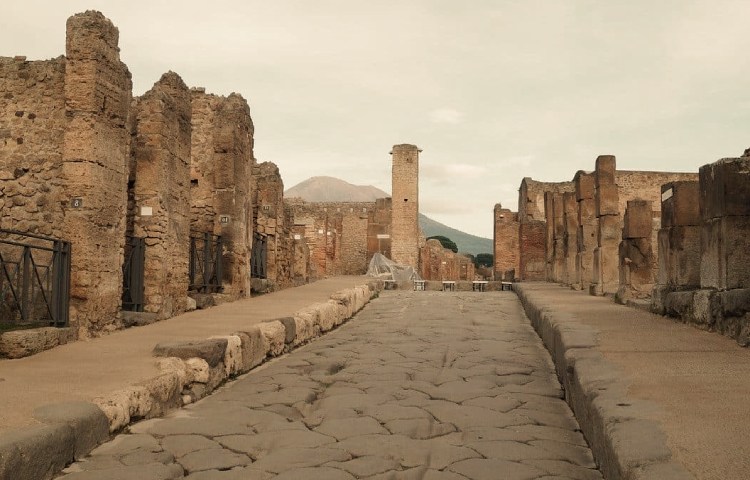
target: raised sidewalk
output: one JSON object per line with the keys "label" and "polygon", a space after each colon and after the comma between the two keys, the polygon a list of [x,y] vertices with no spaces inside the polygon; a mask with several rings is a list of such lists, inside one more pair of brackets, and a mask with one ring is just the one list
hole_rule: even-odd
{"label": "raised sidewalk", "polygon": [[569,402],[607,478],[670,480],[695,478],[701,480],[738,480],[750,478],[750,350],[738,346],[734,340],[634,308],[614,304],[611,299],[592,296],[550,283],[525,283],[514,285],[528,315],[553,357]]}
{"label": "raised sidewalk", "polygon": [[[72,460],[72,456],[80,457],[107,436],[109,432],[143,416],[158,415],[185,402],[187,387],[195,398],[203,396],[229,376],[243,373],[264,360],[332,328],[350,317],[376,294],[381,286],[370,278],[351,276],[326,279],[302,286],[187,313],[149,325],[119,331],[97,339],[73,342],[26,358],[0,361],[0,479],[47,478]],[[178,348],[166,351],[164,356],[178,356],[185,361],[155,358],[153,351],[156,344],[176,344]],[[180,353],[180,343],[195,342],[196,347]],[[206,342],[209,337],[220,337]],[[105,415],[94,404],[104,409]]]}

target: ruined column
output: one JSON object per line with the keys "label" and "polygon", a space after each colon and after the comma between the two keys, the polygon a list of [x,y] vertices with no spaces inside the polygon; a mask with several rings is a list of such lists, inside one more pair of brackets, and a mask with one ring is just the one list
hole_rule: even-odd
{"label": "ruined column", "polygon": [[630,299],[645,299],[650,297],[656,278],[657,264],[652,242],[654,234],[653,207],[651,201],[641,200],[628,200],[624,217],[624,224],[619,253],[619,287],[615,299],[620,303],[625,303]]}
{"label": "ruined column", "polygon": [[546,234],[546,222],[536,220],[520,222],[519,233],[519,243],[522,247],[522,250],[519,265],[522,280],[533,281],[544,281],[546,278],[546,261],[545,256]]}
{"label": "ruined column", "polygon": [[556,277],[555,266],[555,235],[554,212],[554,200],[552,191],[545,191],[543,196],[544,200],[545,241],[544,247],[545,251],[545,278],[547,281],[554,282]]}
{"label": "ruined column", "polygon": [[517,278],[519,271],[519,227],[518,214],[508,209],[502,208],[501,204],[496,204],[494,208],[494,236],[493,234],[494,276],[495,280],[502,281],[513,281]]}
{"label": "ruined column", "polygon": [[283,197],[284,185],[278,168],[273,162],[264,162],[254,166],[255,200],[256,209],[254,231],[266,237],[266,279],[274,284],[279,281],[279,260],[284,256],[280,251],[281,244],[280,234],[282,229],[283,209]]}
{"label": "ruined column", "polygon": [[575,271],[576,283],[580,289],[588,291],[593,279],[593,257],[594,251],[598,245],[598,224],[596,214],[595,187],[595,174],[578,171],[574,179],[577,204],[577,218],[578,222]]}
{"label": "ruined column", "polygon": [[552,246],[553,250],[552,259],[552,281],[559,283],[566,283],[565,239],[564,204],[564,193],[554,193],[551,195],[552,215]]}
{"label": "ruined column", "polygon": [[596,159],[595,182],[596,188],[595,192],[597,223],[597,246],[594,252],[594,274],[593,283],[589,290],[591,294],[598,295],[615,294],[619,286],[619,245],[621,238],[621,218],[619,212],[619,201],[618,188],[615,182],[616,162],[615,157],[610,155],[602,155]]}
{"label": "ruined column", "polygon": [[419,270],[419,243],[420,231],[418,221],[418,188],[419,154],[421,150],[414,145],[401,144],[393,146],[392,153],[392,213],[391,246],[392,260],[399,264],[408,265]]}
{"label": "ruined column", "polygon": [[132,156],[134,173],[131,179],[133,204],[132,219],[134,237],[145,238],[144,294],[145,298],[144,312],[157,313],[160,318],[167,318],[184,311],[187,306],[190,221],[191,96],[188,88],[177,74],[170,72],[163,75],[153,88],[135,101],[133,114],[135,134],[131,152]]}
{"label": "ruined column", "polygon": [[658,264],[656,282],[652,295],[652,310],[662,314],[667,312],[667,298],[672,292],[691,291],[700,288],[701,240],[701,224],[699,204],[699,183],[695,181],[669,182],[662,186],[661,219],[661,227],[658,233]]}
{"label": "ruined column", "polygon": [[578,222],[578,212],[575,192],[564,192],[562,198],[563,216],[562,220],[564,228],[563,239],[563,251],[564,263],[562,281],[565,285],[577,286],[576,273],[577,240]]}
{"label": "ruined column", "polygon": [[117,328],[116,321],[121,304],[123,251],[125,238],[129,144],[129,132],[126,124],[130,107],[132,86],[130,73],[119,57],[119,30],[99,12],[89,11],[69,18],[67,24],[65,84],[65,114],[68,121],[64,137],[62,180],[67,194],[63,237],[72,242],[71,313],[71,326],[76,327],[82,337]]}
{"label": "ruined column", "polygon": [[247,103],[241,95],[232,94],[227,97],[206,94],[203,88],[192,89],[193,129],[191,155],[191,229],[194,235],[209,233],[222,236],[222,250],[223,292],[236,299],[248,295],[250,291],[250,256],[252,245],[252,196],[253,138],[254,128]]}

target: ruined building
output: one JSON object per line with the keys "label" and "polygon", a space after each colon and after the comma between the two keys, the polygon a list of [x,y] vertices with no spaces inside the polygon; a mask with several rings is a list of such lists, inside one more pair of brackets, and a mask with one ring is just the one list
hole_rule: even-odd
{"label": "ruined building", "polygon": [[[195,307],[189,296],[237,299],[251,294],[251,276],[268,279],[281,288],[309,280],[309,257],[303,243],[293,241],[291,210],[284,206],[281,196],[283,189],[277,169],[266,164],[257,167],[253,152],[254,128],[248,104],[241,95],[216,96],[200,88],[189,89],[176,73],[168,72],[144,95],[133,99],[131,74],[119,58],[118,29],[99,12],[90,11],[72,16],[67,23],[66,55],[48,61],[27,61],[24,57],[0,58],[0,273],[0,316],[13,324],[69,326],[69,336],[87,337],[131,325],[166,318]],[[254,251],[253,238],[263,239]]]}
{"label": "ruined building", "polygon": [[516,268],[515,280],[545,280],[585,290],[596,295],[610,295],[621,303],[650,304],[654,311],[675,316],[734,337],[744,344],[750,343],[748,259],[744,257],[748,249],[748,191],[750,166],[748,157],[725,159],[703,166],[698,173],[645,172],[617,170],[614,155],[598,156],[593,172],[578,171],[570,182],[545,183],[525,178],[519,190],[519,210],[517,214],[497,205],[495,209],[495,278],[509,278]]}

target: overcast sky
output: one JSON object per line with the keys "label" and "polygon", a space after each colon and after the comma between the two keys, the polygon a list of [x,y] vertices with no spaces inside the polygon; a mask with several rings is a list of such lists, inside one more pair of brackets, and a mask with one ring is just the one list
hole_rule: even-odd
{"label": "overcast sky", "polygon": [[578,169],[592,170],[597,154],[616,154],[619,169],[691,171],[723,157],[740,155],[750,142],[750,0],[465,0],[328,0],[156,1],[2,0],[0,23],[0,55],[45,59],[64,54],[66,17],[87,9],[101,10],[120,30],[121,57],[133,74],[135,95],[143,94],[167,70],[175,71],[191,86],[202,86],[214,94],[241,93],[249,102],[255,126],[256,158],[277,163],[287,188],[315,175],[331,175],[356,184],[371,184],[390,192],[390,147],[399,143],[413,143],[423,149],[420,160],[420,210],[434,219],[473,234],[492,238],[492,210],[495,202],[516,210],[518,186],[524,176],[547,181],[570,180]]}

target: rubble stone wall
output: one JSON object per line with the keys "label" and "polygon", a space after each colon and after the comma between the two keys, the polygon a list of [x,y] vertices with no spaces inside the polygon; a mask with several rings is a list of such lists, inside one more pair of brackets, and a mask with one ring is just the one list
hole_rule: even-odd
{"label": "rubble stone wall", "polygon": [[99,12],[89,11],[69,17],[67,24],[65,84],[65,116],[67,120],[64,136],[62,179],[67,195],[81,199],[76,206],[66,202],[62,237],[72,242],[71,301],[70,315],[72,328],[77,328],[80,336],[94,335],[118,328],[118,313],[121,305],[123,252],[125,239],[129,148],[130,133],[127,127],[132,87],[131,76],[125,64],[120,61],[117,28]]}
{"label": "rubble stone wall", "polygon": [[188,88],[177,74],[170,72],[161,77],[151,90],[135,101],[132,115],[135,131],[131,152],[134,174],[131,178],[133,203],[132,216],[132,235],[146,239],[146,255],[144,278],[145,302],[144,311],[158,314],[160,318],[167,318],[185,311],[187,307],[190,219],[191,96]]}
{"label": "rubble stone wall", "polygon": [[226,97],[206,94],[204,89],[198,88],[192,90],[192,126],[193,132],[191,150],[191,231],[203,233],[207,232],[222,236],[223,248],[223,292],[236,299],[250,294],[250,275],[249,268],[252,243],[252,199],[251,178],[254,164],[253,145],[254,128],[248,104],[242,96],[234,93]]}
{"label": "rubble stone wall", "polygon": [[47,61],[26,61],[25,57],[0,57],[0,153],[0,228],[20,231],[59,238],[63,236],[64,203],[71,200],[64,195],[61,175],[64,134],[66,125],[65,110],[65,58],[61,57]]}

